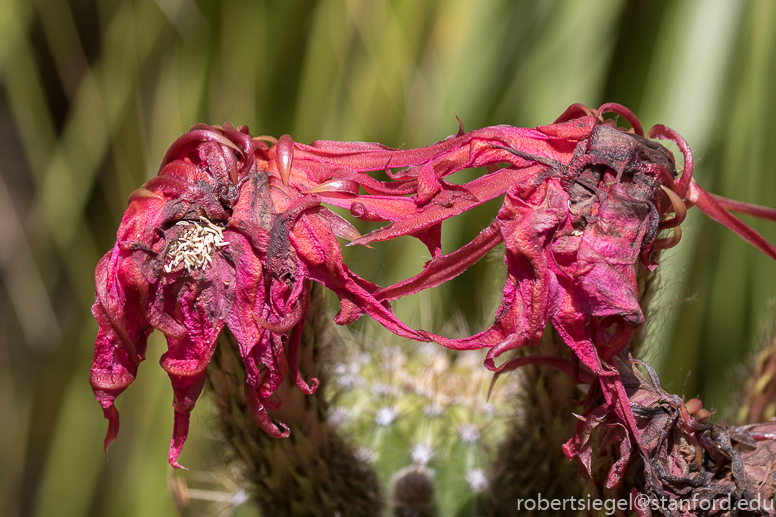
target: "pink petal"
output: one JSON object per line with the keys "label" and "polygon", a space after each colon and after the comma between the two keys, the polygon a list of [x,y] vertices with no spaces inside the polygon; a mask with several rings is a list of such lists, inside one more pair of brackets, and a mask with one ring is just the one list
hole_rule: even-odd
{"label": "pink petal", "polygon": [[485,229],[472,241],[458,250],[447,255],[434,258],[425,265],[423,271],[416,276],[377,291],[374,297],[380,300],[391,300],[416,293],[422,290],[440,285],[459,275],[479,260],[503,240],[498,222],[495,222]]}
{"label": "pink petal", "polygon": [[303,328],[309,306],[310,290],[310,282],[305,280],[305,285],[302,297],[297,304],[302,308],[302,316],[296,326],[292,329],[286,349],[287,358],[290,370],[291,377],[299,390],[308,395],[314,393],[319,385],[318,379],[311,379],[309,386],[302,378],[298,366],[298,351],[302,337]]}
{"label": "pink petal", "polygon": [[[187,332],[182,338],[167,336],[168,350],[161,358],[160,363],[170,377],[174,394],[173,406],[176,413],[176,425],[170,451],[170,464],[178,469],[177,456],[186,438],[188,426],[188,414],[192,411],[201,392],[206,378],[205,370],[210,361],[222,329],[232,308],[234,293],[232,286],[235,281],[234,269],[217,253],[211,265],[206,270],[195,270],[184,281],[182,286],[171,285],[165,294],[176,298],[180,309],[179,317]],[[192,275],[207,275],[207,281],[197,281]]]}
{"label": "pink petal", "polygon": [[109,427],[104,443],[105,451],[116,438],[119,428],[119,416],[114,404],[114,399],[134,381],[139,363],[145,359],[148,336],[153,330],[144,316],[142,306],[147,296],[147,287],[142,276],[134,266],[134,262],[123,258],[124,254],[117,246],[103,257],[97,267],[95,277],[97,288],[96,300],[91,310],[99,325],[91,369],[90,382],[96,398],[102,407],[105,417],[109,422]]}
{"label": "pink petal", "polygon": [[345,239],[349,241],[354,241],[362,236],[352,224],[342,217],[328,209],[324,207],[319,207],[311,211],[327,222],[333,233],[338,237]]}
{"label": "pink petal", "polygon": [[[758,249],[772,258],[776,260],[776,248],[757,232],[753,229],[731,214],[721,202],[692,181],[689,186],[687,194],[687,198],[702,210],[708,216],[732,230]],[[743,208],[740,204],[736,206]]]}
{"label": "pink petal", "polygon": [[[312,214],[301,218],[290,235],[291,241],[297,253],[308,269],[310,278],[324,285],[335,293],[341,301],[346,300],[361,311],[368,314],[388,329],[400,336],[425,341],[424,337],[397,319],[392,310],[381,304],[372,294],[379,288],[375,285],[364,281],[350,271],[343,263],[339,245],[326,222],[317,215]],[[334,321],[340,322],[339,316]],[[343,305],[343,311],[347,308]]]}
{"label": "pink petal", "polygon": [[[452,206],[444,206],[431,203],[417,210],[413,207],[407,214],[392,224],[374,231],[357,240],[353,241],[352,245],[363,244],[391,239],[401,236],[415,233],[482,204],[503,194],[513,185],[520,184],[529,184],[547,167],[541,166],[532,166],[519,169],[513,169],[505,168],[491,174],[476,179],[463,185],[476,199],[462,197],[454,198]],[[364,203],[367,196],[361,196],[358,201]]]}

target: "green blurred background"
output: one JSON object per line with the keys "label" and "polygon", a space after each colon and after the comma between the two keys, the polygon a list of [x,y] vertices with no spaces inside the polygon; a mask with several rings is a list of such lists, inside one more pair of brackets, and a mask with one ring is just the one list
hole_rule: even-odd
{"label": "green blurred background", "polygon": [[[88,310],[94,298],[93,271],[100,256],[110,248],[130,191],[152,176],[169,144],[195,122],[248,124],[254,135],[288,133],[301,142],[323,139],[378,141],[397,148],[427,145],[457,131],[456,114],[468,129],[495,124],[530,126],[552,122],[571,103],[621,102],[631,108],[647,127],[659,122],[678,130],[694,148],[698,183],[717,194],[776,207],[776,176],[770,154],[775,147],[776,3],[766,0],[601,1],[413,0],[224,0],[0,0],[0,495],[0,516],[140,516],[177,514],[168,490],[167,448],[172,427],[171,392],[165,374],[155,363],[165,347],[156,334],[138,380],[119,400],[123,428],[107,462],[101,450],[106,424],[87,382],[96,326]],[[679,246],[663,254],[660,285],[645,357],[659,367],[666,389],[702,399],[723,417],[735,409],[746,362],[771,327],[776,265],[734,235],[692,210]],[[499,297],[499,260],[484,262],[442,290],[432,312],[443,320],[460,308],[476,331],[490,315]],[[409,238],[363,250],[347,250],[353,269],[380,284],[417,273],[428,253]],[[204,470],[214,463],[211,411],[204,400],[196,411],[181,463]],[[466,242],[494,218],[497,204],[490,204],[445,225],[445,252]],[[422,325],[419,308],[432,298],[417,296],[398,303],[398,313],[413,325]],[[776,228],[754,222],[755,227],[776,243]]]}

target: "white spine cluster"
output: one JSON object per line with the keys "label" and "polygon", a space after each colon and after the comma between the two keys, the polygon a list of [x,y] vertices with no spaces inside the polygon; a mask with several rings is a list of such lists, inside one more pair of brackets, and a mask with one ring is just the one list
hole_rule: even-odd
{"label": "white spine cluster", "polygon": [[195,221],[178,221],[175,226],[188,226],[184,233],[169,246],[166,256],[165,272],[170,273],[182,263],[188,274],[194,269],[203,268],[212,262],[212,255],[216,249],[230,245],[223,238],[223,230],[204,217],[200,217],[201,225]]}

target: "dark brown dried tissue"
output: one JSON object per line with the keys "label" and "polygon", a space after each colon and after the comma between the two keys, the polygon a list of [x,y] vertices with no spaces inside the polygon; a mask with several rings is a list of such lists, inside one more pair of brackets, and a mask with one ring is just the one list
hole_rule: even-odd
{"label": "dark brown dried tissue", "polygon": [[709,413],[696,398],[687,402],[661,389],[656,372],[647,364],[634,359],[625,351],[614,358],[634,413],[642,444],[632,444],[619,420],[606,406],[600,386],[592,384],[586,405],[583,425],[586,429],[582,455],[581,470],[588,470],[602,497],[629,497],[643,501],[649,496],[648,508],[635,509],[640,516],[659,515],[681,516],[706,515],[723,516],[774,515],[774,495],[776,491],[776,421],[742,426],[715,424],[709,421]]}

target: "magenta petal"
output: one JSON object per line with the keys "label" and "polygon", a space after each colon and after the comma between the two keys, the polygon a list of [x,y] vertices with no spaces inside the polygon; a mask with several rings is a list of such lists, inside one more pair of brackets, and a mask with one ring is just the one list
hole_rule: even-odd
{"label": "magenta petal", "polygon": [[[268,325],[271,329],[265,329],[257,323],[258,318],[255,314],[266,314],[266,317],[276,317],[269,309],[269,300],[261,261],[246,238],[241,232],[231,231],[226,234],[236,263],[235,301],[228,317],[228,324],[237,341],[246,371],[245,392],[256,399],[255,408],[263,407],[264,401],[273,394],[285,377],[287,367],[283,354],[279,336],[283,331],[276,335],[272,330],[281,331],[277,322]],[[256,408],[254,416],[261,418],[270,418]],[[297,305],[298,315],[293,316],[297,321],[301,316],[301,307]],[[279,433],[274,425],[270,425],[275,435]]]}
{"label": "magenta petal", "polygon": [[428,262],[421,273],[413,277],[382,289],[374,294],[376,298],[382,300],[390,300],[397,299],[403,296],[414,294],[422,290],[440,285],[459,275],[480,259],[503,240],[498,222],[495,222],[485,229],[473,240],[458,250],[447,255],[435,258]]}
{"label": "magenta petal", "polygon": [[173,468],[187,470],[178,463],[177,459],[184,444],[187,438],[190,418],[190,413],[186,412],[180,412],[176,411],[175,414],[173,434],[168,454],[168,462]]}
{"label": "magenta petal", "polygon": [[575,434],[562,448],[563,452],[569,460],[576,461],[579,465],[581,470],[580,475],[589,478],[592,476],[592,443],[593,433],[598,425],[606,416],[608,412],[608,408],[604,406],[600,406],[592,412],[584,416],[584,420],[578,422]]}
{"label": "magenta petal", "polygon": [[126,254],[117,247],[103,257],[97,267],[95,277],[97,288],[96,300],[92,308],[92,312],[99,324],[90,376],[90,382],[96,398],[103,409],[104,416],[110,422],[104,443],[105,450],[116,439],[119,428],[119,414],[114,405],[114,399],[134,381],[139,363],[145,359],[147,339],[152,330],[143,314],[143,306],[147,297],[147,290],[142,277],[131,259],[121,258]]}
{"label": "magenta petal", "polygon": [[[359,312],[366,313],[388,329],[400,336],[425,341],[424,337],[400,321],[391,310],[374,297],[373,293],[379,288],[375,285],[364,281],[350,271],[343,263],[339,245],[326,222],[316,215],[312,214],[301,218],[294,230],[290,235],[292,244],[308,269],[309,278],[321,283],[334,292],[342,302],[344,313],[350,312],[351,317],[357,316],[351,311],[356,306]],[[338,318],[334,320],[341,324],[343,320]]]}
{"label": "magenta petal", "polygon": [[417,209],[415,202],[410,198],[386,196],[373,196],[365,195],[354,197],[354,196],[331,193],[329,194],[318,194],[322,202],[349,210],[352,216],[365,221],[390,221],[413,215]]}
{"label": "magenta petal", "polygon": [[776,221],[776,209],[733,200],[720,196],[708,193],[708,194],[718,205],[727,210],[747,214],[756,217],[773,221]]}
{"label": "magenta petal", "polygon": [[565,342],[586,367],[596,374],[600,374],[603,370],[598,353],[588,330],[588,323],[590,318],[579,305],[578,301],[569,294],[569,289],[574,289],[570,280],[560,278],[559,283],[561,287],[559,293],[558,308],[552,319],[552,323]]}
{"label": "magenta petal", "polygon": [[439,223],[410,234],[414,237],[420,240],[427,248],[433,257],[436,258],[441,256],[441,241],[442,227],[441,223]]}
{"label": "magenta petal", "polygon": [[633,112],[624,106],[616,103],[607,103],[598,108],[598,113],[599,117],[606,113],[615,113],[624,117],[631,125],[635,133],[640,136],[644,137],[644,131],[640,122]]}
{"label": "magenta petal", "polygon": [[235,149],[239,148],[227,138],[220,134],[212,130],[209,126],[203,125],[197,125],[197,129],[190,131],[176,140],[167,151],[161,163],[160,169],[180,156],[183,150],[186,146],[197,145],[204,141],[213,141],[225,146]]}
{"label": "magenta petal", "polygon": [[245,387],[246,400],[255,419],[262,429],[265,432],[270,436],[276,438],[285,438],[289,436],[291,430],[280,422],[280,428],[274,424],[266,409],[259,399],[258,394],[246,384]]}
{"label": "magenta petal", "polygon": [[357,195],[359,191],[359,184],[354,180],[342,178],[333,178],[323,182],[319,185],[305,192],[306,194],[310,194],[330,192],[336,192],[353,195]]}
{"label": "magenta petal", "polygon": [[417,181],[413,179],[401,181],[393,181],[389,182],[379,181],[364,173],[355,171],[346,167],[333,167],[329,164],[316,160],[295,158],[293,170],[302,172],[309,178],[314,178],[312,188],[308,188],[305,193],[339,193],[351,196],[358,195],[361,186],[369,194],[396,196],[412,194],[416,189]]}
{"label": "magenta petal", "polygon": [[103,408],[104,417],[109,421],[109,425],[104,442],[104,450],[106,457],[109,446],[116,440],[119,430],[119,415],[118,411],[112,403],[108,406]]}
{"label": "magenta petal", "polygon": [[597,220],[586,227],[579,244],[576,257],[576,270],[577,295],[584,305],[585,313],[598,316],[620,315],[632,325],[640,325],[643,321],[643,316],[638,300],[635,268],[647,234],[657,225],[650,204],[632,198],[620,184],[614,184],[598,207]]}
{"label": "magenta petal", "polygon": [[361,237],[361,235],[355,227],[348,221],[339,215],[324,207],[318,207],[318,209],[311,210],[327,222],[333,233],[338,237],[345,239],[349,241],[353,241]]}
{"label": "magenta petal", "polygon": [[104,417],[108,420],[109,426],[104,442],[104,446],[106,454],[109,446],[116,438],[119,430],[119,414],[114,405],[114,400],[134,381],[137,371],[137,364],[129,361],[125,351],[114,345],[116,339],[106,339],[105,332],[101,329],[98,335],[95,351],[95,357],[91,372],[90,381],[95,397],[103,409]]}
{"label": "magenta petal", "polygon": [[286,134],[281,136],[276,146],[274,147],[275,151],[277,169],[284,185],[288,185],[294,153],[294,143],[290,136]]}
{"label": "magenta petal", "polygon": [[[188,433],[190,412],[194,409],[196,401],[201,393],[205,383],[206,376],[203,371],[201,374],[192,376],[181,376],[170,374],[174,392],[174,400],[173,404],[175,416],[173,434],[169,451],[168,459],[171,466],[175,468],[182,468],[177,462],[178,456],[186,440]],[[169,360],[165,369],[170,368]]]}
{"label": "magenta petal", "polygon": [[720,202],[693,181],[690,182],[687,194],[687,199],[691,201],[707,215],[716,221],[722,224],[736,233],[767,255],[776,260],[776,248],[756,231],[731,214]]}
{"label": "magenta petal", "polygon": [[260,318],[253,313],[251,314],[258,325],[278,335],[284,334],[296,326],[301,321],[303,321],[303,316],[304,310],[301,303],[296,303],[292,309],[286,311],[285,315],[278,320],[273,322],[266,321]]}
{"label": "magenta petal", "polygon": [[310,282],[306,280],[302,297],[297,304],[302,308],[302,315],[298,323],[292,330],[286,348],[288,361],[291,377],[298,389],[304,393],[309,395],[315,392],[320,384],[317,378],[312,378],[309,384],[302,379],[298,364],[298,351],[302,337],[304,324],[309,306],[310,290]]}
{"label": "magenta petal", "polygon": [[[205,383],[206,377],[205,369],[210,361],[220,333],[231,309],[235,294],[230,288],[235,281],[233,269],[220,255],[216,255],[208,269],[193,274],[205,276],[207,280],[196,282],[189,277],[180,288],[176,297],[180,307],[180,317],[187,332],[182,338],[167,335],[168,351],[162,355],[160,363],[170,377],[174,395],[173,404],[176,414],[176,426],[170,451],[171,465],[177,466],[176,457],[186,438],[188,426],[188,415],[193,409]],[[172,295],[177,286],[173,285],[169,289],[167,294]]]}
{"label": "magenta petal", "polygon": [[617,434],[608,439],[615,443],[619,442],[619,458],[611,467],[607,477],[606,486],[609,489],[619,487],[625,475],[626,470],[629,464],[631,453],[631,442],[626,428],[621,424],[617,424],[616,429],[611,432]]}
{"label": "magenta petal", "polygon": [[[519,169],[504,168],[488,175],[475,179],[462,186],[474,196],[474,200],[467,196],[454,198],[452,206],[444,206],[433,203],[427,205],[416,211],[413,203],[407,214],[399,218],[385,217],[381,220],[395,220],[393,224],[387,225],[356,240],[352,244],[363,244],[395,238],[400,236],[413,234],[484,203],[503,194],[515,184],[529,184],[546,168],[543,166],[532,166]],[[360,196],[359,201],[363,203],[368,196]],[[411,205],[406,205],[409,210]],[[406,203],[405,199],[400,202]]]}
{"label": "magenta petal", "polygon": [[416,149],[400,150],[389,148],[380,144],[357,142],[315,141],[310,147],[296,143],[297,153],[300,158],[308,158],[318,161],[323,161],[335,167],[345,167],[357,171],[369,171],[382,170],[388,167],[405,167],[425,162],[442,152],[459,144],[459,139],[449,139],[428,147]]}

